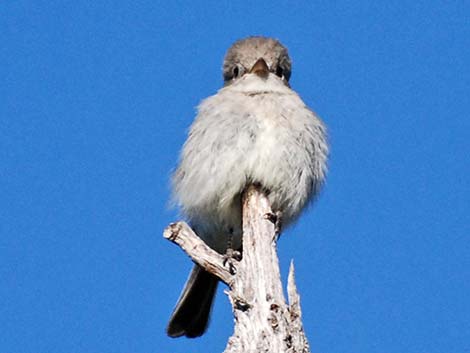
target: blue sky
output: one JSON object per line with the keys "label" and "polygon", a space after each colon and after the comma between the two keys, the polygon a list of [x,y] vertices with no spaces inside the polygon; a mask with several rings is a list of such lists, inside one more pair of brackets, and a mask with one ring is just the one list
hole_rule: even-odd
{"label": "blue sky", "polygon": [[121,352],[222,352],[234,326],[227,298],[220,289],[208,333],[198,340],[168,339],[163,330],[192,263],[180,249],[161,238],[166,224],[179,219],[177,210],[168,209],[169,178],[199,101],[221,88],[221,62],[226,49],[235,40],[255,33],[279,38],[289,49],[293,62],[292,86],[323,119],[329,128],[331,155],[328,181],[319,200],[278,242],[284,281],[290,259],[295,259],[306,332],[313,352],[455,353],[470,352],[470,181],[470,31],[469,2],[411,1],[393,2],[362,1],[314,2],[247,2],[75,1],[4,1],[0,6],[0,319],[0,353]]}

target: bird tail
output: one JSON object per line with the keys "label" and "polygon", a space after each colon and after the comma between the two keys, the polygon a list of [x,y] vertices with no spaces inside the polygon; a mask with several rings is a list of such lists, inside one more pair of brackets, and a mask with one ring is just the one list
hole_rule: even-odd
{"label": "bird tail", "polygon": [[201,336],[205,331],[208,325],[210,312],[215,295],[218,282],[218,278],[196,265],[195,265],[187,281],[169,321],[167,328],[167,334],[171,337],[179,337],[184,335],[190,338]]}

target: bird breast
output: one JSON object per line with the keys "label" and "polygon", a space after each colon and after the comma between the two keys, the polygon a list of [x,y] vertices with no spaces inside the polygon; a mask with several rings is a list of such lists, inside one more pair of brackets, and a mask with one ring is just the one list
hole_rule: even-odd
{"label": "bird breast", "polygon": [[308,109],[298,95],[286,86],[279,86],[275,80],[275,90],[264,84],[261,91],[254,83],[226,87],[202,102],[183,149],[179,166],[173,177],[175,198],[185,214],[197,223],[206,222],[222,227],[239,228],[241,215],[240,194],[249,182],[260,183],[269,193],[269,199],[274,210],[282,211],[284,225],[296,218],[309,200],[316,194],[324,178],[326,166],[327,145],[324,126],[312,111]]}

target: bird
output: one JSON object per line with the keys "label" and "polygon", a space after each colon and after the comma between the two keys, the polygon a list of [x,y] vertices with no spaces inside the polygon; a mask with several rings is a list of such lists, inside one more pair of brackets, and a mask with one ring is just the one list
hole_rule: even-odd
{"label": "bird", "polygon": [[[228,49],[223,62],[223,87],[215,94],[203,100],[198,107],[197,115],[189,130],[187,139],[183,146],[178,163],[172,177],[173,200],[198,236],[211,248],[222,254],[226,253],[229,248],[242,251],[242,208],[241,195],[249,184],[260,185],[265,192],[273,210],[281,214],[283,227],[293,223],[318,194],[326,177],[328,153],[327,133],[325,125],[290,86],[291,60],[285,46],[277,39],[261,36],[252,36],[237,41]],[[166,333],[171,337],[185,336],[191,338],[201,336],[207,329],[210,313],[218,282],[217,278],[196,264],[190,274],[169,320]]]}

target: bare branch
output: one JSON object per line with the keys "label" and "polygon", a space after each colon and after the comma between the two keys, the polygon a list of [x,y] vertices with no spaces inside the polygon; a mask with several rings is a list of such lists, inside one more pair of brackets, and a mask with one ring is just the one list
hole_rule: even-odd
{"label": "bare branch", "polygon": [[164,236],[181,247],[197,264],[218,277],[230,286],[227,293],[232,306],[235,319],[234,334],[229,339],[224,353],[250,353],[267,352],[310,353],[309,346],[303,330],[301,318],[300,298],[296,289],[293,262],[290,268],[288,282],[288,296],[290,305],[287,304],[283,293],[276,247],[279,213],[273,213],[266,195],[256,186],[250,185],[242,196],[243,210],[243,256],[241,261],[234,264],[236,270],[234,275],[224,266],[226,258],[210,248],[183,222],[173,223],[164,231]]}
{"label": "bare branch", "polygon": [[233,283],[233,276],[224,265],[225,259],[224,257],[212,249],[203,241],[196,234],[185,222],[177,222],[169,225],[164,232],[164,237],[181,247],[191,258],[195,262],[209,272],[213,274],[229,286]]}

